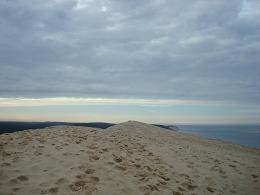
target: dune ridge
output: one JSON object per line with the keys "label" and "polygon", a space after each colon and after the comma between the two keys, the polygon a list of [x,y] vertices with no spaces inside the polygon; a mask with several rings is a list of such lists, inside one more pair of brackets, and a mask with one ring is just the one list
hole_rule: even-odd
{"label": "dune ridge", "polygon": [[130,121],[102,129],[85,127],[65,126],[48,127],[44,129],[34,130],[27,130],[14,133],[0,135],[0,152],[1,156],[0,171],[0,194],[30,194],[101,195],[120,195],[124,194],[135,195],[146,195],[219,194],[260,194],[260,154],[259,150],[215,140],[210,140],[179,132],[167,130],[162,128],[134,121]]}

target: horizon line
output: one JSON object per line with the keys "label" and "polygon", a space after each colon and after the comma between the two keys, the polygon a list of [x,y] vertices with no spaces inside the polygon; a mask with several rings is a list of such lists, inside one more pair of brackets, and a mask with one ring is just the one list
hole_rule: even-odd
{"label": "horizon line", "polygon": [[[86,123],[103,123],[118,124],[123,123],[129,121],[135,121],[137,120],[128,120],[121,122],[97,121],[55,121],[47,120],[49,121],[31,120],[0,120],[0,122],[23,122],[34,123],[32,122],[46,123],[50,122],[51,123]],[[150,123],[141,121],[136,121],[138,122],[140,122],[150,124],[170,125],[260,125],[260,123],[177,123],[164,123],[166,122],[159,123],[161,122]]]}
{"label": "horizon line", "polygon": [[245,106],[243,105],[252,106],[259,106],[257,105],[247,104],[243,104],[232,102],[227,102],[219,100],[203,100],[181,99],[173,99],[151,98],[112,98],[94,97],[90,98],[86,97],[41,97],[37,98],[15,97],[0,97],[0,107],[10,107],[43,106],[48,106],[71,105],[127,105],[136,105],[151,106],[174,105],[185,105],[183,104],[190,105],[236,105]]}

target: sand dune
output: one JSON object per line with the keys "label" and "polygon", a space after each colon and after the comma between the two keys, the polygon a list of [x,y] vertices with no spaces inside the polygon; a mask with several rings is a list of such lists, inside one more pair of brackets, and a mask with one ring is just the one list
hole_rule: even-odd
{"label": "sand dune", "polygon": [[1,155],[0,168],[0,195],[14,194],[29,195],[34,194],[97,195],[152,195],[211,194],[260,194],[260,151],[258,150],[219,141],[204,139],[179,132],[175,132],[138,122],[126,122],[111,127],[105,130],[92,128],[67,126],[59,126],[36,130],[30,130],[0,135],[0,151]]}

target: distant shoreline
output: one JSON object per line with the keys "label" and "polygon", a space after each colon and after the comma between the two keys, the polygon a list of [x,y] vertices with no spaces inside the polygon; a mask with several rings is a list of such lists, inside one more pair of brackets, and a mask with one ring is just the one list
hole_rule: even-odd
{"label": "distant shoreline", "polygon": [[[173,125],[151,124],[160,128],[167,129],[173,131],[177,131],[201,137],[207,139],[219,140],[252,148],[260,149],[260,131],[258,130],[258,126],[260,130],[260,125],[204,125],[179,125],[177,126]],[[41,129],[46,128],[52,126],[61,126],[59,125],[74,126],[91,127],[96,128],[105,129],[110,127],[116,125],[115,123],[97,122],[78,123],[68,122],[30,122],[8,121],[0,121],[0,134],[9,133],[31,129]],[[241,132],[237,131],[236,128],[242,129]]]}
{"label": "distant shoreline", "polygon": [[248,147],[258,149],[260,149],[260,125],[256,125],[252,124],[253,125],[181,125],[179,126],[180,132],[181,132],[197,136],[208,139],[220,140],[223,141]]}
{"label": "distant shoreline", "polygon": [[[116,123],[98,122],[77,123],[71,122],[30,122],[10,121],[0,121],[0,134],[7,133],[11,133],[15,132],[20,131],[31,129],[40,129],[52,126],[65,125],[70,126],[74,126],[91,127],[105,129],[112,126],[116,125]],[[172,125],[152,124],[152,125],[166,129],[176,131],[180,129],[176,126]]]}

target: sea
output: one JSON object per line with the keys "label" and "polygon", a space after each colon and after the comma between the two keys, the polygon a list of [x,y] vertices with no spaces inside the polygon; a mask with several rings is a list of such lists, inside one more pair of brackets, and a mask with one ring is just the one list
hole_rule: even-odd
{"label": "sea", "polygon": [[258,125],[179,125],[180,124],[176,125],[178,126],[181,132],[183,132],[198,135],[202,137],[222,140],[237,144],[238,144],[250,147],[260,149],[260,124]]}

